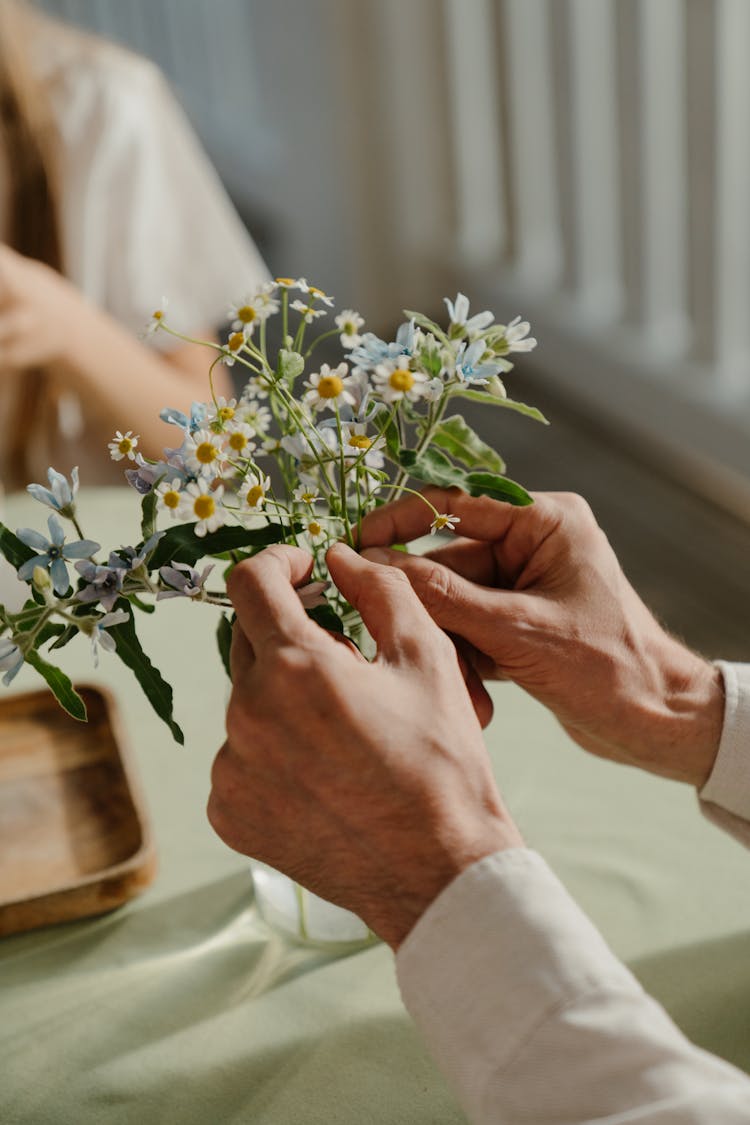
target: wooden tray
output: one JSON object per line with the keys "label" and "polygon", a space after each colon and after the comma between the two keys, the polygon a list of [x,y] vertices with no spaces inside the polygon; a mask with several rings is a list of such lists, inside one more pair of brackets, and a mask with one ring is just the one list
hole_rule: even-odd
{"label": "wooden tray", "polygon": [[156,862],[152,838],[130,756],[124,744],[115,705],[110,694],[92,686],[79,689],[88,709],[89,723],[80,723],[66,714],[48,691],[19,694],[0,700],[0,936],[51,924],[103,913],[120,905],[144,889],[155,876]]}

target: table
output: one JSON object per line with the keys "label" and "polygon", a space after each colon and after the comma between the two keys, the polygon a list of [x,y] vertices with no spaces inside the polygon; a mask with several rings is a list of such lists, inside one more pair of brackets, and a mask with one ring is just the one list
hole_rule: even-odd
{"label": "table", "polygon": [[[341,958],[295,945],[268,930],[254,909],[247,861],[221,844],[205,820],[210,764],[222,737],[226,685],[213,644],[213,611],[174,599],[140,622],[143,645],[175,687],[176,716],[186,732],[186,747],[179,748],[142,698],[131,673],[106,653],[96,674],[83,637],[69,645],[65,668],[75,678],[106,685],[116,694],[136,756],[156,835],[161,867],[157,880],[143,895],[110,915],[0,940],[0,1121],[5,1125],[289,1125],[448,1124],[465,1120],[428,1057],[399,1000],[390,951],[381,945]],[[681,787],[593,759],[573,746],[547,712],[510,684],[492,687],[497,714],[486,738],[498,778],[528,842],[542,852],[617,951],[695,1040],[750,1070],[750,957],[750,856],[700,816],[692,793]],[[82,491],[79,506],[84,532],[109,548],[138,537],[138,503],[130,489]],[[8,499],[5,523],[43,527],[47,512],[25,495]],[[24,668],[13,689],[37,687],[35,673]]]}

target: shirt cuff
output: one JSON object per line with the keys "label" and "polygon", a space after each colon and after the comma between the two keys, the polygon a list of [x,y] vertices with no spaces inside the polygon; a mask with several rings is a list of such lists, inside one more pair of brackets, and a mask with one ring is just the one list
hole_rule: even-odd
{"label": "shirt cuff", "polygon": [[743,820],[750,821],[750,664],[734,664],[717,660],[716,665],[722,673],[725,690],[725,707],[723,728],[718,752],[711,774],[699,794],[701,801],[711,803]]}
{"label": "shirt cuff", "polygon": [[433,902],[399,948],[396,959],[397,976],[404,1003],[420,1029],[439,1066],[459,1090],[476,1089],[490,1071],[502,1070],[530,1037],[561,1006],[569,1003],[581,992],[603,986],[642,994],[639,983],[617,958],[538,853],[520,847],[487,856],[461,873]]}

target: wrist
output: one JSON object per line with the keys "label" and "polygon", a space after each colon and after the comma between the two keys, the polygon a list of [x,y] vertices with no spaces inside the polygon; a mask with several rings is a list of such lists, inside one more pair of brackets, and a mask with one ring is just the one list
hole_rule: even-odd
{"label": "wrist", "polygon": [[723,679],[718,668],[686,648],[665,633],[660,640],[653,658],[653,665],[657,670],[655,699],[644,708],[644,744],[649,743],[650,770],[663,776],[701,788],[711,773],[719,748],[724,714],[724,694]]}
{"label": "wrist", "polygon": [[451,883],[476,862],[492,854],[526,846],[519,831],[508,815],[502,817],[479,832],[459,839],[451,837],[447,843],[442,841],[427,842],[417,851],[411,851],[403,856],[403,864],[395,874],[395,887],[357,910],[372,930],[396,951],[428,908]]}

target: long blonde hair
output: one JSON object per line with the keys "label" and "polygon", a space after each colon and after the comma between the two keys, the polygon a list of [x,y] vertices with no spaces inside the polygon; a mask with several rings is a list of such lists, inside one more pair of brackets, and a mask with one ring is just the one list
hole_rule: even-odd
{"label": "long blonde hair", "polygon": [[[34,16],[20,0],[0,0],[0,143],[6,155],[5,168],[8,181],[6,241],[13,249],[63,272],[63,254],[58,218],[57,153],[58,135],[44,90],[34,77],[29,61],[27,45],[32,34]],[[8,464],[18,471],[18,483],[25,483],[32,428],[41,408],[53,405],[45,403],[46,378],[41,370],[25,373],[7,438],[10,444]]]}

